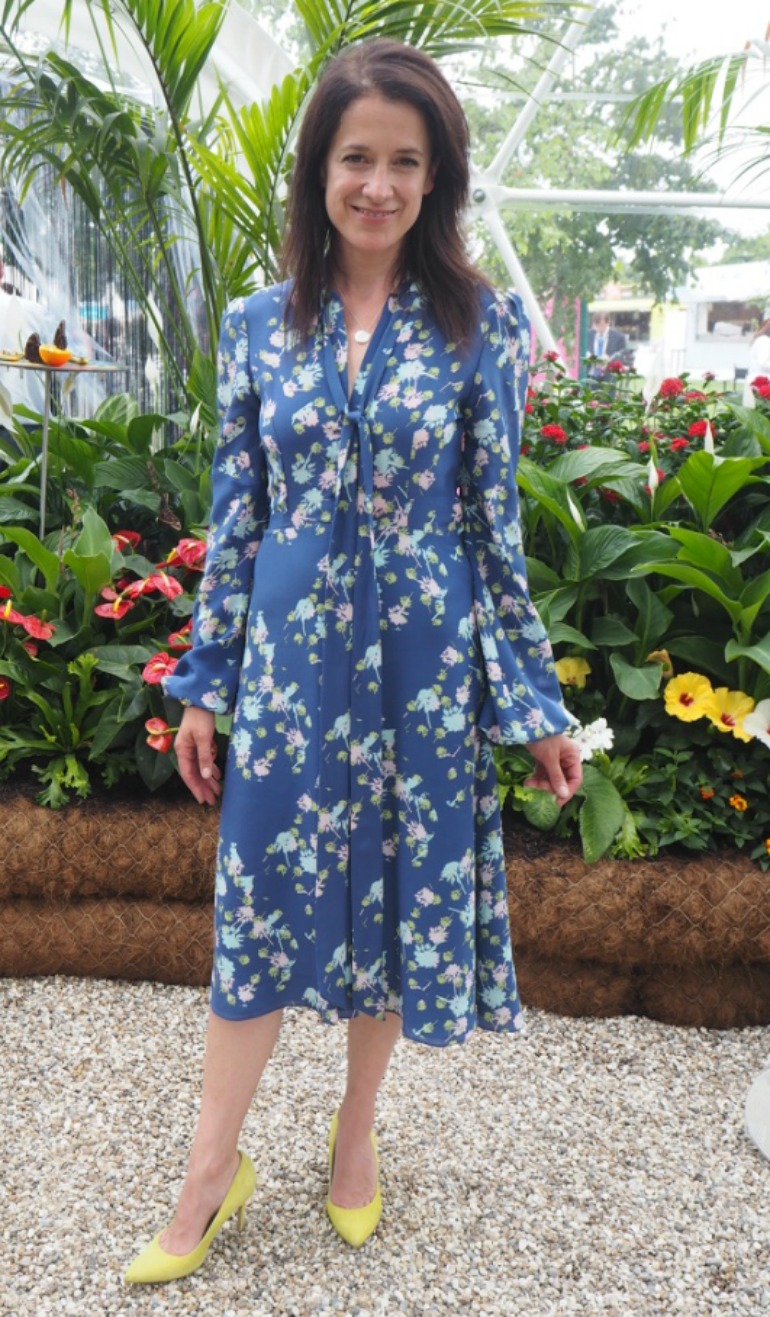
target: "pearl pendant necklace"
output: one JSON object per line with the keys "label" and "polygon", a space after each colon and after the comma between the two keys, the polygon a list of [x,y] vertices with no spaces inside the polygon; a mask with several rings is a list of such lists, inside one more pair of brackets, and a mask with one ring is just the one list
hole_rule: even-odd
{"label": "pearl pendant necklace", "polygon": [[356,343],[364,345],[370,341],[371,337],[371,332],[364,329],[358,329],[354,331],[353,337]]}

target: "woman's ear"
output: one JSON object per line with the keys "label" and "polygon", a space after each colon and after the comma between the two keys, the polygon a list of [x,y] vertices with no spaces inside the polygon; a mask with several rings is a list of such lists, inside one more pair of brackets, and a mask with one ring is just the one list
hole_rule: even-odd
{"label": "woman's ear", "polygon": [[435,180],[438,168],[438,161],[430,165],[423,190],[423,196],[428,195],[433,189],[435,184]]}

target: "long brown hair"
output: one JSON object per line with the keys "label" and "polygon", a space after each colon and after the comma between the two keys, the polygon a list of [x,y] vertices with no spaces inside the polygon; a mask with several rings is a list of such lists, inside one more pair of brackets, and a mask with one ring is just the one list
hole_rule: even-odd
{"label": "long brown hair", "polygon": [[479,288],[487,282],[468,259],[462,232],[462,216],[469,192],[469,139],[467,122],[459,101],[434,61],[422,52],[397,41],[379,38],[349,47],[330,62],[310,100],[299,133],[287,207],[288,225],[282,252],[282,272],[295,280],[288,307],[291,325],[304,336],[310,332],[334,258],[334,232],[325,209],[321,173],[344,111],[357,99],[371,95],[412,105],[421,115],[427,130],[435,176],[433,188],[423,199],[419,217],[404,239],[398,279],[415,281],[431,307],[442,332],[451,341],[463,344],[470,336],[479,303]]}

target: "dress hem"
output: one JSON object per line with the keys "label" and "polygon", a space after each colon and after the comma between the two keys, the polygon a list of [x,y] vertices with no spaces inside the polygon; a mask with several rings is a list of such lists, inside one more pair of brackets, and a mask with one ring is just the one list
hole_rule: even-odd
{"label": "dress hem", "polygon": [[[210,1002],[211,1011],[218,1018],[233,1022],[246,1022],[271,1014],[276,1010],[295,1009],[313,1012],[326,1026],[334,1026],[339,1023],[363,1015],[369,1015],[369,1018],[378,1019],[382,1017],[373,1013],[358,1011],[345,1012],[338,1008],[332,1008],[336,1018],[331,1018],[330,1013],[304,1000],[291,999],[265,1010],[255,1011],[249,1014],[226,1012],[217,1008]],[[398,1016],[402,1021],[402,1036],[409,1041],[422,1045],[438,1048],[462,1045],[468,1042],[477,1029],[500,1036],[511,1036],[526,1032],[526,1026],[520,1013],[517,1021],[505,1026],[496,1026],[484,1023],[481,1019],[477,1019],[475,1025],[461,1037],[447,1037],[440,1039],[416,1033],[412,1030],[404,1027],[403,1018],[398,1012],[386,1012]]]}

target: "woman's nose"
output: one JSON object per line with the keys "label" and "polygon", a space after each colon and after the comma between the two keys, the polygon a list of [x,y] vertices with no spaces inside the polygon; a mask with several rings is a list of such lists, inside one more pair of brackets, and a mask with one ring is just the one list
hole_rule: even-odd
{"label": "woman's nose", "polygon": [[374,198],[381,199],[389,195],[392,190],[392,185],[387,165],[374,166],[365,183],[365,192]]}

